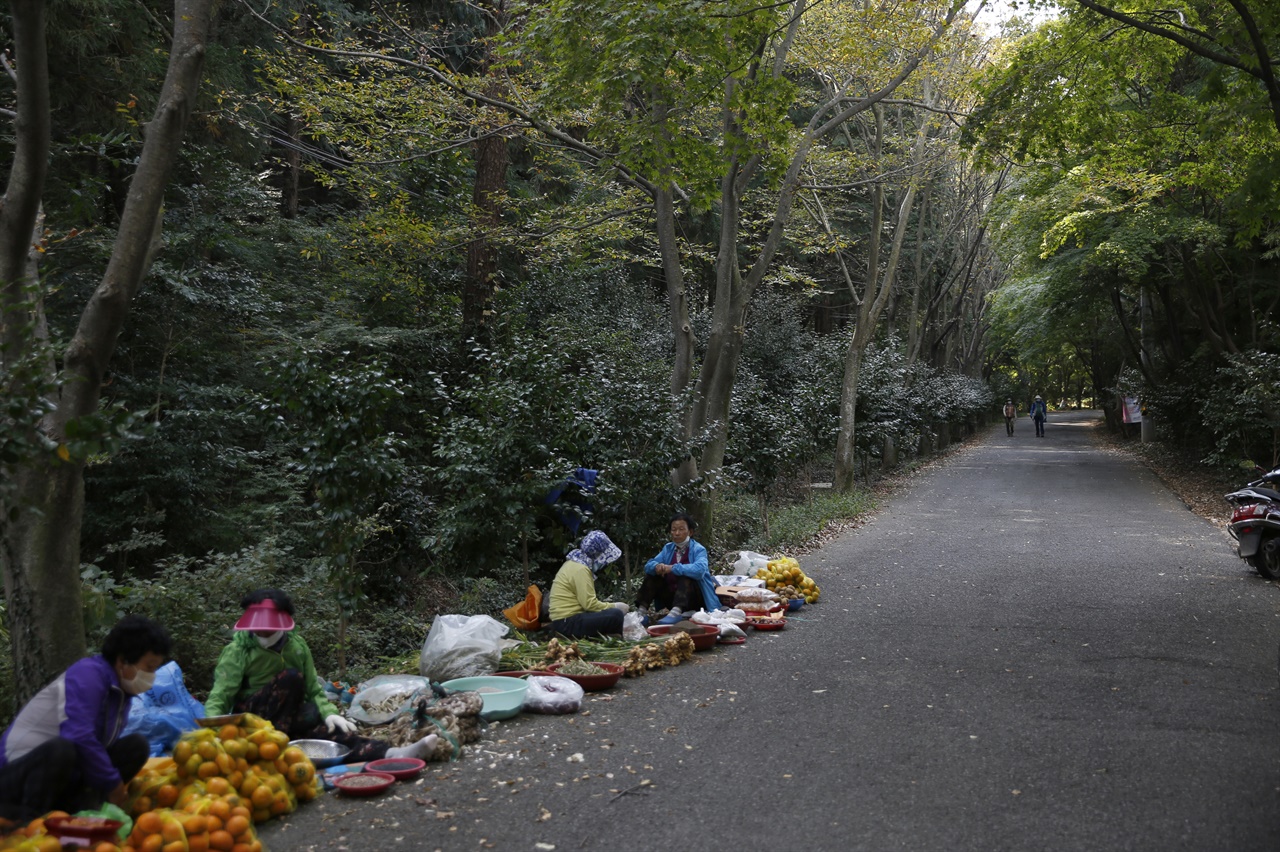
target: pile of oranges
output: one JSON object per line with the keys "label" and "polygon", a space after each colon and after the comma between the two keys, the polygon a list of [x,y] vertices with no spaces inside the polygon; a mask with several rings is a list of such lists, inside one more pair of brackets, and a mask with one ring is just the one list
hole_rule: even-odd
{"label": "pile of oranges", "polygon": [[200,797],[183,810],[157,809],[138,816],[121,852],[254,852],[262,852],[263,848],[255,833],[248,808],[238,804],[233,806],[228,799]]}
{"label": "pile of oranges", "polygon": [[202,728],[183,735],[175,745],[172,762],[153,764],[130,784],[131,813],[136,817],[158,808],[181,808],[191,796],[236,799],[233,805],[247,808],[252,822],[257,823],[294,811],[299,801],[311,801],[321,790],[314,766],[300,749],[288,746],[288,736],[260,718],[246,713],[240,725],[224,725],[220,729]]}
{"label": "pile of oranges", "polygon": [[[83,848],[91,852],[263,852],[253,825],[293,811],[299,802],[314,800],[322,788],[313,764],[299,748],[288,746],[288,736],[259,717],[246,713],[239,725],[225,725],[218,729],[202,728],[184,734],[176,744],[172,758],[153,759],[130,783],[128,810],[134,820],[133,829],[123,844],[104,842]],[[45,819],[68,815],[56,810],[0,839],[0,852],[62,852],[61,841],[47,832]]]}
{"label": "pile of oranges", "polygon": [[[0,840],[0,850],[7,852],[61,852],[62,845],[60,840],[47,832],[44,821],[53,817],[65,817],[70,815],[64,811],[53,811],[41,817],[33,820],[24,827],[17,828],[5,820],[0,832],[10,832]],[[114,844],[104,843],[95,848],[84,847],[92,852],[121,852]]]}

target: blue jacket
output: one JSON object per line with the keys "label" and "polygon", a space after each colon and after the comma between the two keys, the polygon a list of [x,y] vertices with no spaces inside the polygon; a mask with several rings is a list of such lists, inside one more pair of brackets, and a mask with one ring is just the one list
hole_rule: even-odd
{"label": "blue jacket", "polygon": [[115,788],[122,780],[105,749],[120,738],[128,720],[131,698],[121,688],[115,668],[101,655],[77,661],[29,700],[0,738],[0,767],[20,758],[48,741],[60,737],[77,745],[84,783],[105,792]]}
{"label": "blue jacket", "polygon": [[1029,414],[1032,419],[1047,419],[1047,411],[1045,402],[1042,400],[1034,400],[1030,409]]}
{"label": "blue jacket", "polygon": [[[723,608],[715,591],[715,582],[709,570],[708,556],[705,547],[690,538],[689,545],[689,562],[685,564],[674,564],[673,571],[677,576],[687,577],[696,581],[703,593],[704,604],[703,608],[709,611]],[[676,547],[674,542],[668,542],[657,556],[647,562],[645,566],[645,574],[654,576],[657,564],[673,564]]]}

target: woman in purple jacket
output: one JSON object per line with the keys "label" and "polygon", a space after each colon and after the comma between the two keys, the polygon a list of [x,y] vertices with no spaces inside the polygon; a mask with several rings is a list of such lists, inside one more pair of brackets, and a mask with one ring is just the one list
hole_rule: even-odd
{"label": "woman in purple jacket", "polygon": [[104,800],[121,806],[126,800],[128,782],[139,772],[149,757],[149,745],[143,734],[120,735],[127,723],[132,696],[147,692],[154,681],[154,672],[167,661],[171,647],[171,637],[161,625],[144,617],[129,615],[116,624],[103,642],[100,655],[79,660],[29,700],[0,738],[0,815],[10,819],[30,819],[56,809],[72,812],[100,806]]}

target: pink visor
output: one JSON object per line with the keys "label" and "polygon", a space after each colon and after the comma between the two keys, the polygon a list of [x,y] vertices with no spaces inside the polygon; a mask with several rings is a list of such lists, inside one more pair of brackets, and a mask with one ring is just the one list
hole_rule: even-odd
{"label": "pink visor", "polygon": [[278,609],[272,601],[265,601],[248,606],[241,617],[235,624],[233,629],[239,631],[288,631],[294,629],[295,625],[293,618],[287,613]]}

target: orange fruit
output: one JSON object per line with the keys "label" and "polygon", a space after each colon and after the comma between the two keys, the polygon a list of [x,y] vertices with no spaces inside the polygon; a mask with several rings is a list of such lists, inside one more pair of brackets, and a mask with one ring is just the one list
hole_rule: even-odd
{"label": "orange fruit", "polygon": [[280,748],[276,743],[268,741],[258,745],[258,750],[260,759],[269,761],[273,761],[280,755]]}
{"label": "orange fruit", "polygon": [[252,815],[253,820],[256,824],[268,821],[271,817],[271,812],[269,808],[255,808]]}
{"label": "orange fruit", "polygon": [[188,846],[185,840],[177,840],[169,842],[162,847],[162,852],[188,852]]}
{"label": "orange fruit", "polygon": [[47,834],[39,837],[34,840],[34,846],[35,852],[62,852],[62,845],[59,839]]}
{"label": "orange fruit", "polygon": [[256,762],[259,758],[259,748],[256,743],[249,742],[246,747],[244,756],[249,763]]}
{"label": "orange fruit", "polygon": [[196,747],[196,752],[203,760],[213,760],[217,757],[219,750],[216,744],[213,740],[205,740]]}
{"label": "orange fruit", "polygon": [[210,778],[219,774],[221,770],[217,762],[211,761],[201,764],[197,774],[199,778],[206,779]]}
{"label": "orange fruit", "polygon": [[179,740],[176,744],[173,751],[173,758],[176,763],[181,765],[187,762],[193,754],[193,747],[190,741],[186,740]]}
{"label": "orange fruit", "polygon": [[317,795],[315,788],[311,785],[299,786],[296,790],[297,799],[302,802],[309,802],[315,799]]}
{"label": "orange fruit", "polygon": [[178,788],[172,784],[165,784],[160,786],[156,793],[155,802],[158,807],[165,808],[170,808],[175,804],[178,798],[179,792]]}
{"label": "orange fruit", "polygon": [[221,774],[228,775],[236,770],[236,759],[225,753],[220,753],[215,760]]}
{"label": "orange fruit", "polygon": [[189,816],[182,820],[182,828],[189,837],[194,834],[202,834],[207,832],[207,822],[206,817],[197,814]]}
{"label": "orange fruit", "polygon": [[149,796],[140,796],[135,799],[132,811],[132,815],[136,817],[142,814],[150,812],[152,808],[152,803]]}
{"label": "orange fruit", "polygon": [[239,727],[235,725],[228,724],[221,727],[219,731],[219,738],[224,741],[235,740],[241,738],[242,733]]}
{"label": "orange fruit", "polygon": [[182,823],[177,818],[164,819],[161,834],[165,842],[180,841],[185,839],[185,834]]}
{"label": "orange fruit", "polygon": [[213,817],[225,821],[230,815],[231,805],[226,799],[213,799],[209,805],[206,817]]}
{"label": "orange fruit", "polygon": [[119,847],[113,843],[104,841],[99,843],[98,845],[94,847],[94,852],[119,852]]}
{"label": "orange fruit", "polygon": [[314,778],[314,768],[310,762],[296,763],[290,765],[289,770],[285,775],[286,779],[292,784],[296,786],[310,783]]}
{"label": "orange fruit", "polygon": [[230,790],[230,785],[225,777],[214,777],[207,780],[207,791],[210,795],[219,796],[226,795]]}
{"label": "orange fruit", "polygon": [[232,852],[250,852],[251,846],[247,843],[238,843],[233,846]]}
{"label": "orange fruit", "polygon": [[207,833],[201,833],[194,835],[189,835],[187,839],[188,847],[188,852],[208,852],[209,848],[209,837]]}
{"label": "orange fruit", "polygon": [[225,823],[224,819],[217,816],[210,815],[206,817],[206,833],[210,833],[222,829]]}
{"label": "orange fruit", "polygon": [[139,852],[162,852],[164,844],[163,837],[159,834],[148,834],[143,841],[138,847]]}
{"label": "orange fruit", "polygon": [[285,793],[282,791],[276,793],[270,808],[272,814],[277,816],[289,813],[292,808],[290,801]]}
{"label": "orange fruit", "polygon": [[261,785],[254,789],[251,795],[251,800],[255,808],[270,808],[274,798],[271,789],[265,785]]}
{"label": "orange fruit", "polygon": [[161,818],[158,814],[149,811],[138,816],[135,821],[135,832],[145,835],[158,834],[163,830],[163,822]]}
{"label": "orange fruit", "polygon": [[180,774],[185,774],[186,777],[197,777],[200,768],[203,763],[203,759],[197,754],[193,754],[186,762],[180,765]]}
{"label": "orange fruit", "polygon": [[231,815],[241,815],[246,817],[250,817],[251,813],[250,809],[242,804],[242,805],[233,806],[231,810]]}
{"label": "orange fruit", "polygon": [[282,756],[286,763],[292,765],[307,760],[305,753],[298,746],[290,746],[283,751]]}
{"label": "orange fruit", "polygon": [[238,768],[235,772],[229,773],[226,777],[232,792],[238,791],[245,779],[245,772]]}
{"label": "orange fruit", "polygon": [[242,835],[250,828],[251,824],[248,818],[238,815],[230,818],[226,821],[226,831],[236,838],[238,838]]}
{"label": "orange fruit", "polygon": [[44,833],[45,829],[43,818],[37,818],[30,821],[24,829],[24,833],[30,838],[38,835]]}
{"label": "orange fruit", "polygon": [[234,839],[230,833],[224,830],[210,832],[208,839],[208,845],[210,850],[219,850],[219,852],[230,852],[235,843]]}

